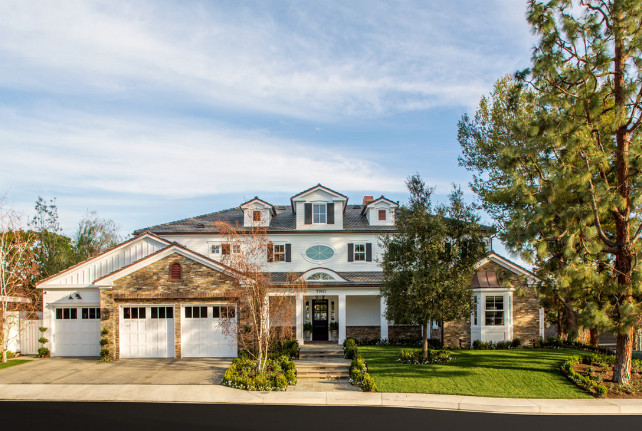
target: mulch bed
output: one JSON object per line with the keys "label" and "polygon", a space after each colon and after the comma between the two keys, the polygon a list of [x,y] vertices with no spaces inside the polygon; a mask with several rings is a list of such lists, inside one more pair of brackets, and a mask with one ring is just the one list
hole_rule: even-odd
{"label": "mulch bed", "polygon": [[642,375],[639,373],[631,373],[631,380],[630,384],[626,386],[622,386],[613,382],[613,374],[612,367],[608,366],[604,367],[595,363],[591,365],[581,364],[577,364],[573,366],[574,370],[580,374],[585,376],[589,376],[593,380],[599,380],[601,376],[602,383],[608,390],[606,398],[631,399],[642,398]]}

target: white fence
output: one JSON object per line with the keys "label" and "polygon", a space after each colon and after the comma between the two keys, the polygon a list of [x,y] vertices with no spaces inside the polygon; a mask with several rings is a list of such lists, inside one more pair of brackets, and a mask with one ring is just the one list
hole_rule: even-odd
{"label": "white fence", "polygon": [[[38,339],[42,336],[38,328],[44,325],[42,320],[32,320],[20,319],[20,335],[19,339],[20,351],[21,355],[33,355],[38,353],[38,349],[40,346]],[[47,332],[43,335],[47,338]]]}

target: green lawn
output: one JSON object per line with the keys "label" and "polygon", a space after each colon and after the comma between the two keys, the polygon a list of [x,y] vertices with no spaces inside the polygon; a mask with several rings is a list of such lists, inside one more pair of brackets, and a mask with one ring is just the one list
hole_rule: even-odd
{"label": "green lawn", "polygon": [[0,362],[0,369],[6,368],[22,364],[23,363],[31,361],[28,359],[11,359],[4,363]]}
{"label": "green lawn", "polygon": [[569,349],[553,350],[535,349],[500,350],[453,350],[455,361],[447,364],[415,365],[407,365],[396,362],[398,352],[404,347],[392,346],[359,346],[358,348],[366,360],[370,374],[375,379],[378,392],[425,393],[520,398],[592,398],[566,379],[559,370],[561,363],[569,356],[579,352]]}

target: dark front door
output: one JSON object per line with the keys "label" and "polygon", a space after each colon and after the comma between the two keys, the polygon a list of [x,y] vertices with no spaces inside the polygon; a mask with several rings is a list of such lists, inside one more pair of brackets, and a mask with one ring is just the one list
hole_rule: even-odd
{"label": "dark front door", "polygon": [[312,318],[313,330],[313,334],[312,341],[328,341],[328,300],[312,300],[313,314]]}

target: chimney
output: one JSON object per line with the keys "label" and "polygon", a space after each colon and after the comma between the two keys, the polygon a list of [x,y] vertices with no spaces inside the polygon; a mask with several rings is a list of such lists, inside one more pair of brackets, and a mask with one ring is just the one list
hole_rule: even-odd
{"label": "chimney", "polygon": [[373,196],[364,196],[362,205],[365,207],[367,205],[374,200]]}

